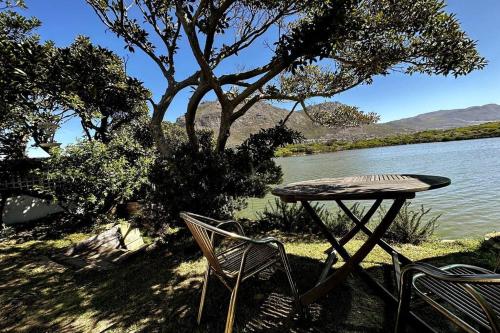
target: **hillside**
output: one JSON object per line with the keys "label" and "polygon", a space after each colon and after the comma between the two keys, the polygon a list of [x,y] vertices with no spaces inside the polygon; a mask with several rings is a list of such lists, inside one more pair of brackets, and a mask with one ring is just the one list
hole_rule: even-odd
{"label": "hillside", "polygon": [[388,125],[397,128],[403,128],[417,131],[429,129],[445,129],[461,127],[473,125],[490,121],[495,121],[500,119],[500,105],[494,104],[488,104],[481,106],[474,106],[464,109],[442,110],[421,114],[414,117],[397,120],[386,123]]}
{"label": "hillside", "polygon": [[353,141],[334,140],[323,142],[304,143],[289,145],[279,149],[276,153],[276,157],[284,157],[308,154],[325,153],[347,150],[370,148],[389,146],[423,143],[465,140],[500,137],[500,122],[490,122],[481,124],[449,129],[435,129],[416,132],[408,134],[398,134],[381,138],[362,139]]}
{"label": "hillside", "polygon": [[[301,132],[307,139],[336,140],[355,140],[386,137],[392,135],[410,133],[430,129],[447,129],[467,126],[491,121],[500,120],[500,105],[492,104],[481,106],[475,106],[464,109],[443,110],[422,114],[414,117],[383,123],[348,129],[332,129],[314,124],[302,111],[295,112],[288,121],[288,126]],[[231,130],[229,145],[234,145],[240,143],[252,133],[256,132],[262,128],[270,128],[286,117],[289,111],[261,101],[253,107],[242,117],[236,121]],[[197,128],[211,129],[217,131],[219,126],[220,108],[218,102],[204,102],[200,104],[196,120]],[[311,106],[311,109],[329,106],[328,102]],[[178,117],[177,123],[184,126],[184,117]]]}
{"label": "hillside", "polygon": [[[259,102],[253,107],[243,116],[234,123],[231,129],[231,135],[229,139],[229,145],[234,145],[240,143],[252,133],[258,132],[262,128],[268,128],[273,126],[286,117],[290,110],[283,109],[264,102]],[[328,134],[333,130],[313,124],[311,120],[301,112],[295,112],[289,119],[287,123],[288,126],[303,133],[308,138],[321,138]],[[202,102],[199,107],[196,118],[196,124],[197,128],[210,129],[217,131],[219,126],[220,112],[220,105],[216,102]],[[176,122],[180,125],[184,126],[184,117],[179,117]]]}

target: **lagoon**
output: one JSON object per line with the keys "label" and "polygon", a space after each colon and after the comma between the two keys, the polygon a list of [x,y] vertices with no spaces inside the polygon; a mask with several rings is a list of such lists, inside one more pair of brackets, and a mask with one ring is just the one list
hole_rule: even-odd
{"label": "lagoon", "polygon": [[[500,229],[500,138],[418,144],[345,151],[324,154],[277,158],[277,163],[282,167],[284,174],[283,183],[319,178],[385,173],[426,174],[444,176],[451,179],[452,184],[447,187],[417,194],[416,198],[411,200],[413,207],[417,208],[422,204],[427,208],[431,208],[432,214],[442,214],[436,233],[438,237],[448,239],[480,237],[486,233]],[[261,210],[274,199],[271,194],[261,199],[250,199],[248,208],[241,213],[245,216],[254,216],[257,211]],[[328,204],[329,208],[336,209],[335,204]]]}

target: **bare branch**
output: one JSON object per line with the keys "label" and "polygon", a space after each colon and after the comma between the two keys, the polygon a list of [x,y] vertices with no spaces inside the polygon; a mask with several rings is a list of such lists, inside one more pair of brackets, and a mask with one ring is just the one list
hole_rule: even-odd
{"label": "bare branch", "polygon": [[285,126],[286,123],[293,113],[293,111],[294,113],[296,108],[300,103],[301,102],[296,102],[289,113],[287,115],[282,121],[282,126]]}
{"label": "bare branch", "polygon": [[231,124],[246,113],[253,105],[260,100],[261,100],[261,96],[259,95],[255,95],[247,101],[246,102],[244,105],[235,112],[234,111],[231,117]]}
{"label": "bare branch", "polygon": [[192,24],[188,21],[187,16],[181,4],[177,1],[177,6],[176,13],[177,17],[181,23],[184,30],[187,36],[193,53],[202,71],[203,76],[213,89],[217,96],[221,104],[227,103],[227,98],[224,93],[221,86],[203,55],[200,46],[196,33]]}
{"label": "bare branch", "polygon": [[304,100],[301,100],[300,103],[302,107],[302,109],[305,115],[314,123],[316,123],[316,122],[309,112],[305,103]]}
{"label": "bare branch", "polygon": [[[244,21],[244,26],[240,35],[237,41],[231,45],[223,48],[211,63],[215,66],[226,58],[236,54],[253,44],[256,40],[269,30],[269,28],[280,21],[286,16],[296,13],[288,8],[284,8],[277,13],[271,13],[265,12],[267,17],[261,24],[256,24],[257,28],[252,24],[255,18],[256,14],[251,12],[251,18],[242,17],[241,20]],[[293,8],[293,2],[288,5]]]}
{"label": "bare branch", "polygon": [[[98,6],[93,6],[93,0],[86,0],[91,5],[93,9],[101,20],[110,30],[114,31],[117,35],[121,35],[128,41],[132,43],[138,47],[154,61],[159,67],[161,71],[165,78],[169,79],[169,73],[163,62],[161,60],[149,47],[130,34],[128,30],[125,26],[125,21],[128,20],[126,13],[126,9],[123,3],[123,0],[120,0],[120,4],[122,8],[119,12],[112,7],[109,8],[113,14],[116,20],[112,20],[108,15],[105,10],[98,9]],[[117,22],[119,25],[119,29],[118,29],[114,22]],[[129,20],[128,24],[131,24]]]}
{"label": "bare branch", "polygon": [[256,77],[265,73],[270,70],[271,67],[277,65],[278,61],[274,59],[264,66],[258,67],[248,71],[239,73],[223,75],[218,80],[223,84],[236,84],[237,82],[247,80]]}
{"label": "bare branch", "polygon": [[255,92],[266,84],[287,67],[287,65],[282,61],[278,60],[273,64],[265,74],[253,83],[248,87],[240,94],[234,98],[232,102],[237,105],[244,101],[245,99],[249,97]]}

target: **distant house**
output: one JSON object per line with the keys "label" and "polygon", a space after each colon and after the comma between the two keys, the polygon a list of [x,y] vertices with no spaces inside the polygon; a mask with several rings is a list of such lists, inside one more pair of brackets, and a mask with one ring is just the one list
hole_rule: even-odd
{"label": "distant house", "polygon": [[23,159],[21,160],[4,160],[0,161],[0,206],[1,220],[3,224],[8,225],[19,223],[23,223],[39,219],[62,211],[61,207],[52,203],[47,199],[38,194],[35,189],[36,185],[42,185],[45,180],[31,173],[31,171],[41,165],[41,159]]}

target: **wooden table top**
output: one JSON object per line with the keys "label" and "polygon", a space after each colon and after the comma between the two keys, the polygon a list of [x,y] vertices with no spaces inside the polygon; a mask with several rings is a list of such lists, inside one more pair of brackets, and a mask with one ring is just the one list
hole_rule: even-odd
{"label": "wooden table top", "polygon": [[445,177],[425,175],[414,175],[383,174],[379,175],[356,176],[341,178],[327,178],[303,181],[289,184],[275,188],[272,193],[287,202],[306,201],[333,200],[368,199],[376,199],[413,198],[417,192],[430,190],[447,186],[451,183],[450,179]]}

